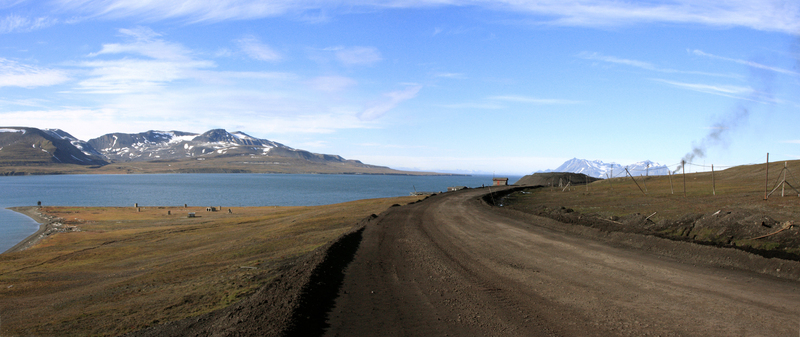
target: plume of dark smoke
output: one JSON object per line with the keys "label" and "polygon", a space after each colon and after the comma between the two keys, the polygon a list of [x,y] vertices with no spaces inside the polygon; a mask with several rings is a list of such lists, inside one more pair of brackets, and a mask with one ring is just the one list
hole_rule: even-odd
{"label": "plume of dark smoke", "polygon": [[759,89],[753,89],[747,97],[741,98],[734,108],[728,111],[725,115],[721,116],[720,120],[713,124],[709,133],[698,142],[692,142],[692,150],[683,157],[680,165],[672,173],[676,173],[682,169],[686,163],[690,163],[695,159],[704,158],[709,148],[719,146],[723,147],[727,146],[730,142],[728,135],[731,131],[748,119],[751,110],[748,106],[754,102],[761,103],[773,103],[774,101],[772,84],[775,74],[766,70],[752,67],[750,69],[749,82],[755,85]]}
{"label": "plume of dark smoke", "polygon": [[693,142],[691,151],[686,154],[682,159],[681,164],[673,173],[680,171],[686,163],[690,163],[697,158],[704,158],[709,147],[726,146],[730,143],[727,135],[730,131],[736,128],[740,123],[748,118],[750,111],[749,109],[740,104],[734,109],[730,111],[711,127],[711,131],[697,143]]}

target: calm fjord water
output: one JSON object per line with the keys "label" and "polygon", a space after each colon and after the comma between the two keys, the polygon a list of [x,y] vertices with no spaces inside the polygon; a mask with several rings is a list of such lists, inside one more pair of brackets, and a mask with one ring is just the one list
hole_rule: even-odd
{"label": "calm fjord water", "polygon": [[[415,190],[435,192],[444,191],[450,186],[478,187],[492,184],[492,176],[421,176],[282,174],[149,174],[145,175],[69,175],[0,177],[0,253],[5,251],[38,229],[38,224],[28,217],[6,209],[7,207],[36,205],[39,200],[44,205],[71,206],[132,206],[136,203],[145,206],[177,206],[181,205],[237,207],[250,206],[308,206],[338,203],[362,199],[404,196]],[[509,177],[509,184],[514,182],[521,177]]]}

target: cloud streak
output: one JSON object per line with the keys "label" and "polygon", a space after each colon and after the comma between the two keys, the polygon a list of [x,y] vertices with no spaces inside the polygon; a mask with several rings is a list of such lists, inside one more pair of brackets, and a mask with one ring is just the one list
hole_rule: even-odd
{"label": "cloud streak", "polygon": [[376,47],[371,47],[357,46],[353,47],[338,47],[327,48],[324,50],[334,52],[336,59],[345,66],[364,65],[372,65],[382,60],[381,54]]}
{"label": "cloud streak", "polygon": [[57,10],[95,17],[119,18],[124,17],[135,17],[149,21],[176,19],[192,23],[255,19],[288,15],[304,18],[306,13],[322,10],[328,15],[339,13],[348,13],[365,9],[421,8],[455,6],[470,6],[528,15],[524,20],[530,24],[541,25],[603,27],[655,22],[697,24],[720,27],[745,27],[758,30],[782,32],[792,34],[800,33],[800,3],[777,0],[741,0],[724,2],[705,0],[675,0],[667,2],[645,2],[602,0],[577,0],[561,1],[549,0],[529,1],[507,0],[366,0],[348,0],[332,2],[309,0],[277,0],[273,1],[247,0],[220,2],[211,2],[188,0],[162,1],[112,0],[54,0]]}
{"label": "cloud streak", "polygon": [[404,101],[411,99],[417,96],[422,87],[418,85],[410,86],[403,90],[395,91],[385,94],[386,99],[373,104],[367,108],[358,115],[358,118],[363,121],[371,121],[381,117]]}
{"label": "cloud streak", "polygon": [[242,38],[235,41],[244,53],[253,59],[261,61],[278,61],[282,59],[282,56],[267,45],[263,43],[254,36],[249,36]]}
{"label": "cloud streak", "polygon": [[665,83],[677,87],[690,90],[732,98],[758,101],[751,98],[755,91],[752,87],[725,85],[716,85],[696,83],[689,83],[673,81],[662,79],[652,79],[655,81]]}
{"label": "cloud streak", "polygon": [[12,60],[0,58],[0,87],[17,87],[30,88],[55,85],[63,83],[69,80],[69,77],[65,71],[54,69],[42,68],[34,66],[22,64]]}
{"label": "cloud streak", "polygon": [[649,62],[642,61],[622,58],[614,56],[605,55],[594,52],[587,52],[585,51],[578,54],[577,57],[588,60],[597,61],[634,67],[637,68],[664,73],[680,74],[701,75],[719,77],[738,78],[741,76],[735,75],[711,73],[698,71],[693,71],[679,70],[659,67]]}
{"label": "cloud streak", "polygon": [[521,103],[544,105],[567,104],[578,104],[582,102],[578,101],[558,99],[545,99],[532,97],[509,95],[503,96],[493,96],[489,97],[490,100],[494,100],[510,102]]}
{"label": "cloud streak", "polygon": [[197,76],[199,70],[216,67],[214,62],[194,59],[191,51],[179,44],[165,41],[157,37],[161,35],[145,27],[140,27],[133,29],[119,29],[122,35],[132,39],[127,43],[120,43],[104,44],[100,51],[87,55],[92,58],[121,54],[144,56],[146,58],[132,58],[128,57],[112,60],[96,60],[80,62],[77,66],[89,69],[88,77],[78,83],[78,89],[84,93],[107,94],[116,94],[148,92],[158,89],[169,82]]}
{"label": "cloud streak", "polygon": [[0,34],[6,34],[11,33],[32,31],[49,27],[58,23],[58,20],[47,16],[34,18],[25,17],[14,14],[9,14],[0,19]]}
{"label": "cloud streak", "polygon": [[730,58],[707,53],[700,50],[692,50],[692,53],[696,55],[701,56],[732,62],[744,65],[751,67],[770,71],[789,75],[796,76],[800,76],[800,73],[794,71],[781,68],[764,65],[756,62],[739,59]]}

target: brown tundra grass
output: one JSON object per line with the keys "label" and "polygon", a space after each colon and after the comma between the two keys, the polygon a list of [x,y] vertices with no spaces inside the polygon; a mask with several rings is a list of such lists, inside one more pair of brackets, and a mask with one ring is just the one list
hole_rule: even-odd
{"label": "brown tundra grass", "polygon": [[[258,289],[298,258],[344,233],[370,214],[380,213],[394,204],[407,204],[421,197],[401,197],[363,200],[333,205],[306,207],[253,207],[224,209],[218,212],[207,212],[205,207],[141,207],[140,211],[133,207],[43,207],[45,213],[63,219],[64,226],[75,226],[80,230],[52,235],[30,249],[14,253],[0,254],[0,335],[116,335],[159,323],[197,315],[227,306]],[[197,218],[187,218],[188,212],[196,212]]]}

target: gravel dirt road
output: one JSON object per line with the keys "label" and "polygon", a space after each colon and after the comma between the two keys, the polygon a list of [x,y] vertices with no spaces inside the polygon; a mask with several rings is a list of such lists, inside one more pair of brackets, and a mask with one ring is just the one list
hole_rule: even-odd
{"label": "gravel dirt road", "polygon": [[[391,209],[366,225],[358,251],[347,268],[333,309],[328,315],[326,336],[482,335],[522,336],[800,336],[800,282],[708,262],[699,263],[693,258],[676,258],[681,252],[667,256],[648,249],[648,241],[682,250],[690,245],[651,238],[637,245],[617,245],[573,232],[557,230],[558,226],[570,226],[547,218],[514,216],[481,202],[480,197],[487,189],[474,189],[437,195],[419,203]],[[700,252],[723,251],[714,247]]]}

